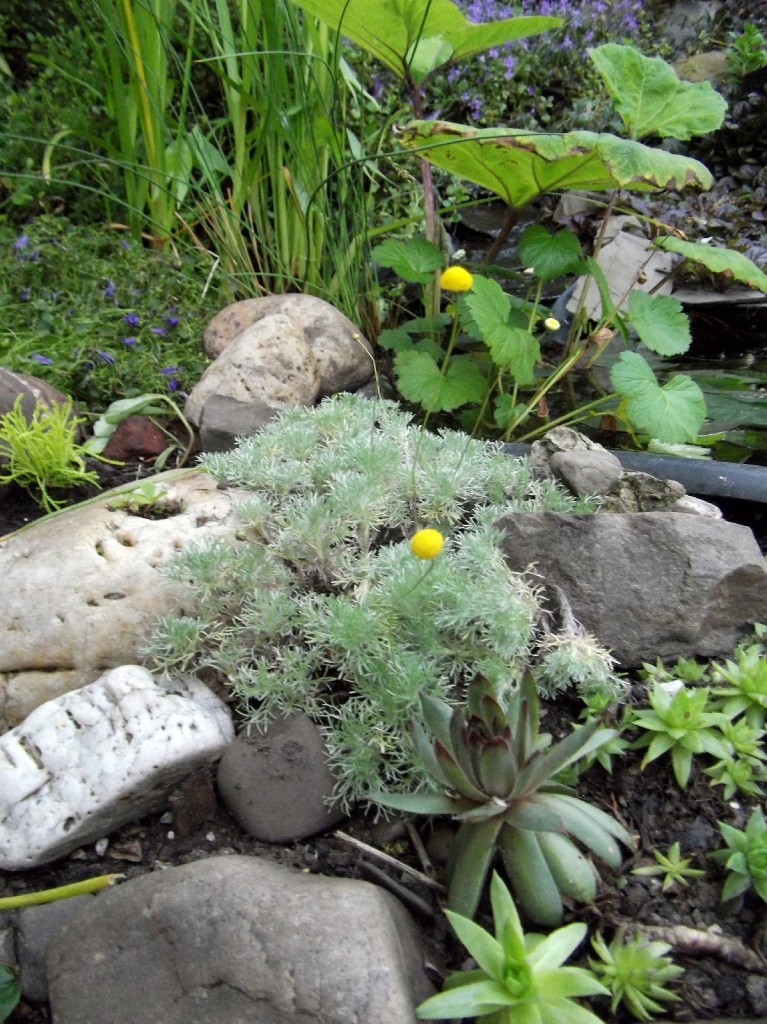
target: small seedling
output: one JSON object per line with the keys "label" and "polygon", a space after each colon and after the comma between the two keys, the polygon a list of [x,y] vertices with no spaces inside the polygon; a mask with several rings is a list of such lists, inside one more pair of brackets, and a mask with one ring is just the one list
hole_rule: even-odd
{"label": "small seedling", "polygon": [[107,508],[113,511],[122,510],[134,513],[150,513],[164,507],[164,501],[168,493],[166,489],[150,481],[146,481],[131,490],[116,495],[107,503]]}
{"label": "small seedling", "polygon": [[663,876],[662,891],[666,892],[677,883],[685,887],[688,883],[687,879],[704,877],[706,871],[690,867],[691,858],[682,858],[679,841],[673,843],[666,855],[657,850],[651,851],[658,864],[635,868],[631,874],[642,876]]}

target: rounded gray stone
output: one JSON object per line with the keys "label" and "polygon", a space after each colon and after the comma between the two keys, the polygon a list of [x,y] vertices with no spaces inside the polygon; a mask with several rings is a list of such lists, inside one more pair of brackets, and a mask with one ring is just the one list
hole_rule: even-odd
{"label": "rounded gray stone", "polygon": [[620,479],[622,471],[621,463],[615,455],[605,450],[577,450],[555,452],[550,459],[550,465],[555,474],[577,495],[601,495],[609,491]]}
{"label": "rounded gray stone", "polygon": [[327,754],[319,729],[306,715],[296,714],[272,722],[265,732],[242,732],[225,752],[218,769],[218,785],[222,802],[243,829],[258,839],[267,842],[289,842],[302,839],[334,827],[345,817],[337,804],[331,804],[335,780],[327,765]]}

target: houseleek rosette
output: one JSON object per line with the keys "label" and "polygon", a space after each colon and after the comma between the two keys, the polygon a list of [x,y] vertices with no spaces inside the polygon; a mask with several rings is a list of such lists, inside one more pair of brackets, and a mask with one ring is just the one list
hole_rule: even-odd
{"label": "houseleek rosette", "polygon": [[450,815],[460,823],[448,860],[448,908],[469,918],[474,915],[491,865],[499,854],[519,905],[533,922],[550,926],[562,923],[563,897],[590,904],[595,897],[598,877],[594,866],[576,843],[616,870],[622,859],[618,842],[631,846],[631,837],[613,817],[575,796],[572,789],[554,780],[561,770],[615,738],[616,731],[601,727],[598,719],[576,729],[564,739],[552,746],[550,736],[538,732],[538,699],[533,679],[528,673],[504,710],[486,679],[476,678],[468,689],[466,711],[429,696],[421,696],[422,717],[434,741],[418,721],[414,726],[415,747],[428,773],[446,793],[391,794],[379,792],[369,795],[378,804],[414,813]]}

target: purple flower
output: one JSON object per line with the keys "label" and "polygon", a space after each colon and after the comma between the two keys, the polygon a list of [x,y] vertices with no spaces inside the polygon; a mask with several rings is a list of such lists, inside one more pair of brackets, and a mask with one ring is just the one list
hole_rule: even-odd
{"label": "purple flower", "polygon": [[97,354],[101,357],[104,362],[110,365],[115,363],[114,357],[108,353],[102,350],[97,350]]}
{"label": "purple flower", "polygon": [[178,380],[175,374],[183,369],[182,367],[178,367],[170,365],[161,369],[161,373],[162,373],[171,378],[168,381],[168,390],[172,392],[176,391],[178,387]]}
{"label": "purple flower", "polygon": [[28,235],[23,234],[14,241],[12,249],[17,252],[27,247],[29,243]]}
{"label": "purple flower", "polygon": [[150,331],[155,334],[161,336],[166,336],[167,332],[165,328],[160,326],[151,326]]}
{"label": "purple flower", "polygon": [[127,240],[123,239],[121,239],[119,243],[121,247],[125,250],[130,250],[130,244]]}
{"label": "purple flower", "polygon": [[131,346],[136,345],[137,341],[136,337],[123,337],[120,339],[123,344],[127,346]]}
{"label": "purple flower", "polygon": [[53,360],[46,356],[36,353],[31,354],[31,358],[37,362],[42,365],[53,365]]}
{"label": "purple flower", "polygon": [[109,299],[114,297],[115,293],[115,283],[113,280],[109,280],[107,286],[104,290],[103,297]]}
{"label": "purple flower", "polygon": [[137,314],[133,312],[129,312],[124,315],[123,319],[126,324],[131,327],[138,327],[140,324],[140,318]]}
{"label": "purple flower", "polygon": [[19,294],[20,300],[25,302],[30,300],[31,294],[31,287],[24,287]]}
{"label": "purple flower", "polygon": [[179,322],[179,317],[174,315],[169,315],[164,317],[164,321],[166,325],[170,328],[174,328],[178,326]]}

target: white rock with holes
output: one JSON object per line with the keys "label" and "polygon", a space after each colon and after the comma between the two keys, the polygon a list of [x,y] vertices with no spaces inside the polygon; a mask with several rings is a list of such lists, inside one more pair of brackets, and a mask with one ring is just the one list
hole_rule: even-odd
{"label": "white rock with holes", "polygon": [[234,736],[228,707],[203,684],[191,677],[158,683],[147,670],[129,664],[107,672],[94,683],[38,706],[19,726],[0,737],[0,870],[21,870],[45,864],[161,806],[169,790],[198,765],[218,760]]}

